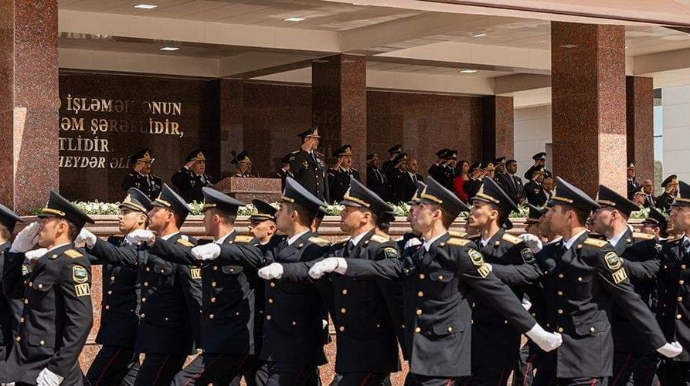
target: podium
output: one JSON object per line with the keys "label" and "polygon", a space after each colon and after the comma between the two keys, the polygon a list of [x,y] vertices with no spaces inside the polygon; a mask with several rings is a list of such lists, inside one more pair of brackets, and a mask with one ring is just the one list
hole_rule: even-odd
{"label": "podium", "polygon": [[260,199],[269,203],[278,202],[281,195],[281,178],[255,178],[227,177],[213,186],[213,188],[231,196],[245,203],[250,203],[252,199]]}

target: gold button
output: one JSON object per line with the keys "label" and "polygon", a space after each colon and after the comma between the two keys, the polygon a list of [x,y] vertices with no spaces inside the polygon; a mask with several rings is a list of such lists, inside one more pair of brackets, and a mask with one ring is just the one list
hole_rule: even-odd
{"label": "gold button", "polygon": [[169,321],[169,318],[167,317],[165,317],[165,321]]}
{"label": "gold button", "polygon": [[266,318],[266,320],[271,320],[272,319],[271,315],[267,315]]}
{"label": "gold button", "polygon": [[425,274],[421,273],[419,276],[419,279],[423,279],[421,280],[425,279]]}
{"label": "gold button", "polygon": [[109,305],[106,305],[105,308],[107,311],[109,309]]}
{"label": "gold button", "polygon": [[562,273],[558,275],[559,278],[563,278],[564,277],[564,273],[563,275]]}
{"label": "gold button", "polygon": [[28,305],[29,303],[28,299],[24,299],[24,304]]}
{"label": "gold button", "polygon": [[682,315],[681,314],[677,314],[676,317],[676,319],[681,319],[682,317]]}
{"label": "gold button", "polygon": [[347,312],[346,308],[343,308],[339,311],[343,314],[345,314]]}
{"label": "gold button", "polygon": [[141,313],[140,316],[141,318],[145,318],[145,314],[143,313]]}
{"label": "gold button", "polygon": [[161,269],[161,273],[164,273],[166,271],[163,269]]}
{"label": "gold button", "polygon": [[114,282],[115,281],[115,277],[113,276],[109,279]]}
{"label": "gold button", "polygon": [[20,318],[20,323],[24,323],[25,322],[25,318],[23,317]]}
{"label": "gold button", "polygon": [[217,284],[215,281],[211,283],[212,288],[213,287],[216,287],[216,283]]}
{"label": "gold button", "polygon": [[38,288],[41,289],[43,288],[43,284],[38,284]]}
{"label": "gold button", "polygon": [[149,272],[150,272],[150,267],[146,267],[146,271]]}
{"label": "gold button", "polygon": [[347,295],[348,291],[347,289],[343,289],[342,292],[343,295]]}
{"label": "gold button", "polygon": [[582,281],[582,277],[578,277],[577,279],[579,283],[580,282]]}
{"label": "gold button", "polygon": [[148,287],[149,283],[148,282],[144,282],[144,286],[147,287]]}
{"label": "gold button", "polygon": [[559,291],[557,292],[559,296],[563,296],[563,292],[561,291]]}
{"label": "gold button", "polygon": [[209,319],[214,319],[214,314],[210,314],[209,317]]}
{"label": "gold button", "polygon": [[275,287],[276,286],[275,282],[271,282],[270,285],[270,287]]}
{"label": "gold button", "polygon": [[234,272],[234,268],[232,268],[231,267],[230,272]]}
{"label": "gold button", "polygon": [[421,309],[417,309],[416,312],[417,315],[422,315],[422,311]]}
{"label": "gold button", "polygon": [[148,298],[144,297],[140,300],[144,303],[148,300],[146,299]]}
{"label": "gold button", "polygon": [[561,333],[565,330],[561,327],[559,327],[558,330],[559,333]]}
{"label": "gold button", "polygon": [[681,302],[683,298],[682,297],[678,297],[677,300],[679,302]]}
{"label": "gold button", "polygon": [[21,337],[19,336],[18,337],[17,335],[16,340],[18,343],[21,339]]}
{"label": "gold button", "polygon": [[108,295],[112,295],[112,290],[109,290],[108,293]]}
{"label": "gold button", "polygon": [[684,269],[682,270],[686,269],[686,265],[682,264],[684,265],[681,265],[681,269]]}
{"label": "gold button", "polygon": [[447,329],[448,332],[452,332],[453,330],[452,326],[449,326]]}
{"label": "gold button", "polygon": [[269,304],[273,304],[273,302],[274,302],[272,298],[269,298],[268,301]]}
{"label": "gold button", "polygon": [[376,327],[379,328],[380,328],[380,324],[376,324]]}
{"label": "gold button", "polygon": [[424,295],[425,294],[421,291],[418,292],[418,297],[423,297]]}
{"label": "gold button", "polygon": [[590,327],[590,332],[595,332],[595,327]]}
{"label": "gold button", "polygon": [[218,266],[213,266],[213,270],[216,271],[218,270]]}
{"label": "gold button", "polygon": [[33,287],[33,282],[29,282],[29,287]]}
{"label": "gold button", "polygon": [[504,320],[504,324],[508,324],[508,321],[506,320]]}
{"label": "gold button", "polygon": [[558,314],[563,314],[563,310],[562,309],[558,309],[557,313],[558,311]]}
{"label": "gold button", "polygon": [[684,285],[684,280],[679,280],[678,284],[680,285]]}
{"label": "gold button", "polygon": [[293,326],[296,326],[297,324],[296,320],[295,322],[294,320],[292,323]]}
{"label": "gold button", "polygon": [[235,314],[236,316],[240,316],[240,312],[236,312]]}
{"label": "gold button", "polygon": [[416,327],[415,330],[416,333],[420,333],[421,332],[421,328],[420,327]]}
{"label": "gold button", "polygon": [[345,327],[344,326],[340,326],[339,329],[340,332],[344,332],[345,331]]}
{"label": "gold button", "polygon": [[438,279],[441,280],[445,279],[444,278],[444,276],[443,275],[439,275]]}
{"label": "gold button", "polygon": [[209,300],[213,303],[217,302],[216,301],[216,298],[214,297],[213,297]]}
{"label": "gold button", "polygon": [[43,340],[42,340],[39,342],[41,346],[45,345],[45,341]]}

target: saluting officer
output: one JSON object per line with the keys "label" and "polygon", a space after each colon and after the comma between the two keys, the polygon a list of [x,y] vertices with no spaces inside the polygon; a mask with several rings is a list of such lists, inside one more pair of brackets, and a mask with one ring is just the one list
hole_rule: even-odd
{"label": "saluting officer", "polygon": [[[0,290],[0,379],[4,379],[6,374],[5,363],[15,341],[15,337],[19,330],[23,306],[22,300],[16,299],[11,299],[6,296]],[[0,203],[0,280],[2,275],[5,258],[5,256],[11,245],[11,237],[17,222],[24,222],[18,215]],[[29,271],[30,265],[25,263],[22,269],[24,275],[28,275]]]}
{"label": "saluting officer", "polygon": [[129,164],[132,169],[125,177],[121,185],[125,192],[131,188],[136,188],[142,191],[152,200],[156,198],[160,193],[162,186],[162,181],[160,177],[151,174],[152,170],[152,165],[155,160],[152,156],[151,149],[146,148],[138,151],[129,158]]}
{"label": "saluting officer", "polygon": [[471,324],[472,315],[467,295],[472,290],[486,299],[503,314],[507,320],[547,350],[555,349],[561,343],[558,335],[545,332],[525,310],[510,289],[491,273],[491,267],[485,262],[472,241],[451,236],[448,232],[448,227],[461,212],[470,210],[452,192],[444,188],[432,178],[427,178],[428,185],[421,195],[416,221],[416,226],[425,237],[423,246],[405,251],[402,259],[385,259],[376,261],[363,259],[326,258],[314,265],[309,273],[312,278],[319,279],[324,273],[336,272],[352,278],[371,279],[383,278],[403,281],[405,339],[407,350],[410,354],[410,373],[409,382],[414,385],[451,385],[461,377],[470,376]]}
{"label": "saluting officer", "polygon": [[[648,272],[657,272],[659,267],[658,255],[662,247],[653,236],[643,233],[633,232],[628,224],[628,219],[633,211],[640,210],[639,206],[606,186],[600,185],[596,201],[601,207],[594,212],[594,230],[605,237],[614,249],[617,255],[623,258],[624,267],[634,286],[634,290],[652,310],[656,302],[656,284],[653,276]],[[609,380],[609,386],[613,386],[633,384],[637,386],[652,385],[657,384],[656,372],[659,361],[657,353],[644,342],[629,337],[636,335],[635,327],[618,305],[614,303],[611,318],[614,349],[613,364],[613,375]],[[642,267],[642,275],[637,274],[635,267]]]}
{"label": "saluting officer", "polygon": [[384,174],[384,175],[388,173],[389,169],[390,169],[396,166],[394,161],[397,156],[401,153],[403,153],[403,149],[401,144],[397,144],[388,149],[389,156],[388,160],[384,161],[381,168]]}
{"label": "saluting officer", "polygon": [[[485,262],[491,265],[496,276],[512,289],[516,301],[521,301],[524,294],[524,287],[537,282],[541,274],[532,251],[522,239],[506,233],[505,228],[510,213],[518,208],[492,178],[484,177],[482,189],[472,198],[472,207],[468,218],[469,226],[479,231],[476,242]],[[502,314],[492,305],[490,300],[478,296],[472,303],[473,322],[472,331],[472,383],[480,385],[505,383],[518,362],[521,334],[513,325],[508,324]]]}
{"label": "saluting officer", "polygon": [[546,160],[546,152],[542,152],[535,154],[532,158],[534,161],[534,165],[531,166],[524,174],[525,179],[529,181],[533,179],[533,171],[540,169],[544,169],[544,178],[552,177],[552,172],[545,170]]}
{"label": "saluting officer", "polygon": [[[6,256],[3,275],[3,290],[6,296],[13,299],[25,298],[18,336],[6,364],[7,376],[3,382],[44,386],[71,385],[83,385],[83,377],[78,358],[86,342],[93,320],[90,286],[92,277],[88,258],[74,247],[73,241],[85,223],[94,221],[56,192],[51,191],[47,206],[39,213],[40,222],[32,223],[18,234]],[[25,280],[22,269],[25,258],[37,258],[32,271]],[[37,244],[43,249],[29,252]]]}
{"label": "saluting officer", "polygon": [[394,164],[389,168],[386,174],[389,184],[389,201],[396,204],[407,201],[405,198],[407,181],[408,177],[406,168],[407,154],[403,152],[398,154],[393,160]]}
{"label": "saluting officer", "polygon": [[671,211],[671,205],[676,197],[678,193],[678,180],[676,174],[668,176],[662,183],[660,187],[664,188],[664,192],[656,198],[656,207],[662,210],[667,211]]}
{"label": "saluting officer", "polygon": [[[138,279],[137,258],[137,247],[127,243],[123,237],[110,236],[105,242],[86,229],[82,229],[75,241],[76,244],[86,244],[92,264],[102,264],[102,298],[100,326],[96,341],[103,346],[89,368],[87,379],[92,386],[107,385],[133,385],[139,369],[139,354],[134,351],[137,335],[140,286]],[[148,223],[147,213],[153,208],[152,201],[142,192],[135,188],[130,188],[126,197],[120,205],[119,232],[125,235],[139,229],[145,229]],[[122,256],[127,256],[132,263],[124,266]]]}
{"label": "saluting officer", "polygon": [[245,178],[252,177],[252,163],[247,151],[245,150],[234,156],[233,160],[231,161],[237,168],[236,172],[235,177],[240,177]]}
{"label": "saluting officer", "polygon": [[[400,339],[400,344],[404,345],[402,305],[402,289],[399,283],[385,280],[361,281],[339,275],[330,275],[317,281],[316,285],[329,309],[337,334],[336,371],[336,380],[330,385],[390,385],[390,373],[400,371],[397,334]],[[376,225],[379,219],[393,209],[388,204],[358,181],[353,180],[340,205],[346,206],[341,213],[341,230],[349,234],[348,238],[333,245],[326,256],[337,256],[349,259],[381,260],[399,258],[399,252],[394,242],[376,234]],[[268,280],[279,279],[284,282],[310,282],[309,270],[319,259],[304,263],[274,263],[259,270],[259,277]]]}
{"label": "saluting officer", "polygon": [[437,160],[432,164],[428,170],[428,176],[433,178],[438,181],[442,181],[443,177],[443,169],[448,160],[445,156],[451,149],[445,148],[440,150],[435,153]]}
{"label": "saluting officer", "polygon": [[329,197],[332,202],[338,202],[342,201],[344,195],[350,186],[350,180],[353,179],[360,180],[360,175],[358,171],[352,167],[352,157],[354,154],[350,145],[345,145],[333,151],[333,156],[338,160],[334,167],[328,170]]}
{"label": "saluting officer", "polygon": [[542,282],[546,299],[547,327],[563,334],[563,344],[556,352],[545,354],[534,382],[535,385],[601,385],[612,375],[613,353],[613,343],[611,335],[611,308],[614,301],[618,304],[634,326],[637,333],[635,337],[666,356],[677,356],[682,348],[676,343],[668,344],[648,307],[634,290],[619,256],[607,241],[590,238],[584,224],[592,210],[598,209],[599,205],[582,191],[558,177],[558,194],[553,196],[549,204],[550,223],[554,231],[563,236],[551,251],[551,255],[542,255],[539,259],[544,274]]}
{"label": "saluting officer", "polygon": [[312,127],[297,135],[302,139],[301,148],[292,152],[289,159],[290,166],[290,170],[294,176],[294,180],[304,187],[307,191],[321,200],[329,201],[329,196],[327,176],[327,169],[323,155],[317,151],[320,137],[318,133],[318,127]]}
{"label": "saluting officer", "polygon": [[[200,269],[170,262],[167,258],[173,248],[180,249],[189,254],[197,241],[180,233],[180,229],[190,212],[190,208],[185,201],[168,186],[164,184],[161,194],[153,203],[154,208],[149,212],[149,230],[134,230],[124,238],[131,244],[139,246],[138,259],[141,290],[141,306],[139,312],[140,320],[135,351],[146,354],[135,381],[135,386],[154,385],[169,385],[176,373],[180,371],[188,355],[194,352],[194,346],[199,342],[201,306],[201,274]],[[130,255],[121,257],[127,260],[131,259]]]}
{"label": "saluting officer", "polygon": [[201,149],[195,149],[186,156],[185,160],[185,164],[172,176],[171,181],[173,185],[177,188],[181,196],[185,201],[190,203],[194,201],[199,202],[203,202],[202,188],[208,186],[212,185],[211,177],[205,173],[206,167],[206,159]]}

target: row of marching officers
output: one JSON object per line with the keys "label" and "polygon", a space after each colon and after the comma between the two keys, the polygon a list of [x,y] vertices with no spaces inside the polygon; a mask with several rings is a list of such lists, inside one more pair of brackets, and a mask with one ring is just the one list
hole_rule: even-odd
{"label": "row of marching officers", "polygon": [[[390,374],[400,370],[398,344],[410,366],[407,385],[505,384],[511,372],[539,385],[596,385],[652,382],[660,358],[667,358],[660,374],[665,385],[687,384],[690,367],[689,299],[690,277],[687,235],[669,242],[632,233],[625,222],[635,204],[602,185],[596,201],[560,177],[557,190],[540,219],[547,244],[530,234],[517,238],[506,233],[515,204],[492,179],[487,178],[469,207],[431,177],[414,193],[408,218],[413,232],[394,242],[386,235],[393,208],[355,179],[343,197],[340,227],[349,237],[333,245],[316,234],[326,204],[289,177],[278,209],[256,200],[250,236],[238,235],[233,227],[241,202],[209,188],[204,189],[204,227],[215,241],[202,245],[179,231],[191,209],[167,185],[153,202],[133,187],[122,202],[119,225],[124,238],[101,240],[83,227],[91,219],[54,191],[38,222],[26,226],[10,244],[9,235],[19,218],[3,206],[3,292],[7,302],[23,301],[15,332],[2,330],[6,357],[0,381],[20,385],[216,385],[237,384],[242,376],[249,385],[319,385],[318,367],[326,362],[324,347],[329,338],[326,319],[333,320],[337,342],[334,385],[390,385]],[[102,318],[97,342],[103,345],[85,377],[77,361],[92,325],[91,294],[91,264],[104,264]],[[680,182],[671,217],[676,232],[690,233],[690,185]],[[448,231],[461,212],[469,212],[468,224],[474,236]],[[591,212],[603,240],[588,232],[584,225]],[[527,360],[520,362],[520,336],[528,337]],[[658,302],[656,319],[651,306]],[[197,355],[185,366],[189,354]]]}

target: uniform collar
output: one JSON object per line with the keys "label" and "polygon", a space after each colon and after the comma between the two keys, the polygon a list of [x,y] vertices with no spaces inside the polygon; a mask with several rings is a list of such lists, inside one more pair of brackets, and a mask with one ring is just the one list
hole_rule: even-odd
{"label": "uniform collar", "polygon": [[165,236],[162,236],[161,239],[166,240],[168,240],[174,236],[180,233],[179,231],[177,232],[176,232],[169,234]]}
{"label": "uniform collar", "polygon": [[214,242],[218,244],[223,244],[227,238],[235,233],[235,229],[232,230],[232,231],[226,234],[217,240]]}
{"label": "uniform collar", "polygon": [[57,249],[71,244],[72,243],[64,243],[53,247],[46,251],[46,254],[52,251]]}
{"label": "uniform collar", "polygon": [[442,237],[446,235],[449,232],[444,232],[444,233],[433,238],[427,241],[426,242],[425,240],[423,245],[426,251],[428,252],[430,249],[432,244]]}
{"label": "uniform collar", "polygon": [[350,242],[355,246],[357,246],[359,243],[369,232],[363,232],[353,238],[350,238]]}
{"label": "uniform collar", "polygon": [[627,226],[624,231],[608,240],[609,243],[615,248],[619,242],[624,236],[627,232],[628,230]]}
{"label": "uniform collar", "polygon": [[310,231],[308,230],[305,231],[300,233],[289,238],[288,237],[287,244],[290,245],[291,245],[301,238],[304,235]]}
{"label": "uniform collar", "polygon": [[566,241],[564,239],[564,245],[566,249],[570,249],[581,236],[587,232],[587,230],[585,229],[572,237],[571,239]]}

